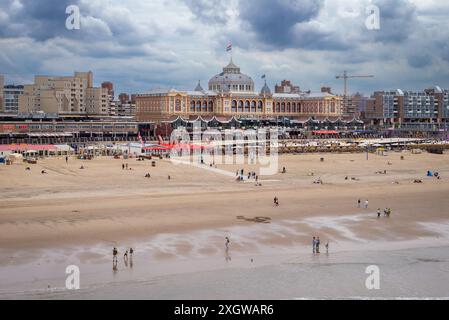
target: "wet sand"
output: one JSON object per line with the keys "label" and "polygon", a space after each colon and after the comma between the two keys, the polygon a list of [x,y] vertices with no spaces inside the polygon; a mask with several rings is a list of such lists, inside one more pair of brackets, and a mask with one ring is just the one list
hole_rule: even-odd
{"label": "wet sand", "polygon": [[[22,290],[39,289],[46,285],[61,286],[65,266],[71,263],[81,265],[92,278],[86,277],[86,283],[109,283],[115,279],[110,266],[110,250],[117,245],[122,255],[125,248],[134,247],[139,260],[134,263],[133,275],[124,276],[123,280],[229,268],[223,248],[225,235],[231,238],[232,268],[247,267],[249,259],[256,259],[255,266],[261,267],[272,264],[274,256],[279,255],[278,262],[284,262],[297,254],[310,254],[311,237],[318,234],[323,242],[330,241],[332,252],[355,252],[449,246],[449,155],[391,153],[387,156],[370,155],[368,162],[365,154],[286,155],[279,158],[279,168],[286,167],[287,173],[261,178],[262,187],[256,187],[253,181],[236,183],[234,177],[186,165],[176,165],[166,160],[158,160],[154,169],[149,161],[98,159],[91,161],[70,160],[67,165],[63,158],[42,160],[36,165],[0,166],[0,280],[2,288]],[[391,207],[394,212],[390,218],[377,219],[376,209]],[[255,166],[230,165],[217,167],[234,174],[240,168],[256,170]],[[427,170],[437,171],[443,176],[441,180],[426,177]],[[357,199],[369,199],[369,209],[357,208]],[[255,223],[256,216],[270,218],[266,223]],[[273,197],[279,197],[280,207],[274,208]],[[133,170],[122,170],[121,163],[128,163]],[[324,181],[323,185],[312,184],[319,176]],[[130,269],[121,262],[120,272]],[[423,179],[423,184],[414,184],[413,179]],[[387,170],[386,176],[374,172]],[[151,173],[151,179],[144,178],[146,173]],[[19,276],[26,270],[28,277]]]}

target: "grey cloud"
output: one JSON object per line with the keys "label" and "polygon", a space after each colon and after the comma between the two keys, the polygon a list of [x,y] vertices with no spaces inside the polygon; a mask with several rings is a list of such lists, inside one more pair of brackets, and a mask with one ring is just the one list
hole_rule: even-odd
{"label": "grey cloud", "polygon": [[377,0],[372,2],[379,7],[381,20],[381,29],[377,31],[375,37],[376,41],[386,43],[392,43],[403,42],[408,39],[410,35],[419,27],[419,23],[417,19],[416,8],[409,0]]}
{"label": "grey cloud", "polygon": [[430,55],[426,54],[418,55],[420,54],[411,54],[413,55],[409,56],[407,60],[409,65],[415,68],[423,68],[428,66],[432,64],[432,58]]}
{"label": "grey cloud", "polygon": [[257,34],[259,39],[266,44],[283,48],[288,48],[295,44],[293,29],[297,24],[307,22],[317,16],[321,9],[324,1],[322,0],[252,0],[243,1],[240,1],[240,15],[242,22],[248,26],[251,30]]}
{"label": "grey cloud", "polygon": [[21,6],[13,11],[12,6],[14,1],[9,0],[0,5],[1,10],[7,13],[9,21],[4,25],[0,25],[0,37],[30,37],[40,41],[44,41],[57,36],[67,35],[68,31],[65,27],[65,21],[67,17],[65,12],[67,7],[72,4],[77,5],[79,0],[60,0],[56,1],[50,0],[20,0]]}
{"label": "grey cloud", "polygon": [[230,0],[183,0],[190,9],[193,14],[202,21],[208,24],[224,24],[228,21],[226,11],[230,4]]}

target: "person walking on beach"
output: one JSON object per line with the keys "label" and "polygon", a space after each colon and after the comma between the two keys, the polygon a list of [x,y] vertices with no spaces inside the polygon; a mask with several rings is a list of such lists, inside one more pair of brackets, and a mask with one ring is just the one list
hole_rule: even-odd
{"label": "person walking on beach", "polygon": [[279,205],[279,200],[276,196],[274,199],[274,203],[277,208]]}
{"label": "person walking on beach", "polygon": [[319,254],[320,254],[320,239],[321,238],[317,237],[316,242],[316,253]]}
{"label": "person walking on beach", "polygon": [[377,217],[380,218],[381,216],[381,210],[382,209],[378,208],[377,213]]}
{"label": "person walking on beach", "polygon": [[317,238],[313,237],[312,246],[313,244],[313,254],[316,254],[316,239]]}
{"label": "person walking on beach", "polygon": [[227,251],[229,249],[230,241],[229,237],[225,237],[225,245]]}
{"label": "person walking on beach", "polygon": [[117,260],[118,251],[116,247],[114,247],[113,250],[113,262],[115,262],[116,264]]}
{"label": "person walking on beach", "polygon": [[325,245],[326,250],[326,254],[329,254],[329,240]]}
{"label": "person walking on beach", "polygon": [[362,207],[361,206],[361,201],[359,198],[358,203],[358,208]]}
{"label": "person walking on beach", "polygon": [[369,201],[367,199],[365,202],[365,209],[368,209],[369,205]]}
{"label": "person walking on beach", "polygon": [[[129,251],[129,264],[130,268],[133,268],[133,255],[134,251],[133,248],[130,248]],[[127,266],[127,264],[125,261],[125,265]]]}
{"label": "person walking on beach", "polygon": [[122,170],[126,169],[125,168],[125,164],[122,164]]}
{"label": "person walking on beach", "polygon": [[65,157],[66,163],[67,165],[68,162],[68,156]]}

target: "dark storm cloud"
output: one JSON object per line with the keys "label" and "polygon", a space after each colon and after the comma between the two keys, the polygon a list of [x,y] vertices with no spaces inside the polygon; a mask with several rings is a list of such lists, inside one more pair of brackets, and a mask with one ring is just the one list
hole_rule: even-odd
{"label": "dark storm cloud", "polygon": [[241,22],[245,24],[258,35],[259,40],[269,45],[284,48],[295,46],[296,42],[293,31],[295,25],[309,21],[318,15],[323,4],[324,0],[241,0],[239,5]]}
{"label": "dark storm cloud", "polygon": [[38,0],[20,0],[21,6],[13,6],[14,1],[11,0],[7,1],[3,1],[0,6],[2,11],[6,13],[8,18],[0,28],[0,37],[29,37],[40,41],[44,41],[59,36],[67,35],[68,31],[65,27],[65,21],[67,17],[65,12],[68,5],[78,5],[78,0]]}
{"label": "dark storm cloud", "polygon": [[415,68],[423,68],[428,66],[432,64],[433,63],[432,58],[430,55],[426,54],[421,55],[413,54],[410,56],[409,56],[407,60],[409,65]]}
{"label": "dark storm cloud", "polygon": [[376,34],[376,41],[386,43],[394,43],[406,41],[409,37],[420,25],[417,20],[416,8],[410,1],[404,0],[376,0],[372,2],[380,8],[381,28]]}

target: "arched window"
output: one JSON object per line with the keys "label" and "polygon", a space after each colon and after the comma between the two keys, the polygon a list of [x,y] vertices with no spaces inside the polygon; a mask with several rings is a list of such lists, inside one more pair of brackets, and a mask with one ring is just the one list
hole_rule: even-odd
{"label": "arched window", "polygon": [[285,103],[284,101],[281,105],[281,113],[285,113]]}
{"label": "arched window", "polygon": [[214,112],[214,104],[211,100],[209,103],[209,110],[207,111],[211,112]]}
{"label": "arched window", "polygon": [[256,112],[256,101],[252,101],[251,104],[251,111],[252,113]]}
{"label": "arched window", "polygon": [[249,101],[245,101],[245,112],[248,113],[250,112],[250,102]]}
{"label": "arched window", "polygon": [[289,101],[287,104],[287,108],[286,112],[289,113],[291,113],[291,105]]}
{"label": "arched window", "polygon": [[190,112],[195,112],[195,101],[191,101],[190,106]]}
{"label": "arched window", "polygon": [[296,105],[295,101],[293,104],[292,102],[292,113],[297,113]]}
{"label": "arched window", "polygon": [[244,102],[240,100],[238,103],[238,112],[243,112],[243,110]]}
{"label": "arched window", "polygon": [[204,101],[203,104],[202,112],[207,112],[208,105],[207,101]]}
{"label": "arched window", "polygon": [[298,113],[302,113],[302,108],[301,103],[298,103],[297,110]]}
{"label": "arched window", "polygon": [[237,112],[237,102],[238,101],[234,100],[232,102],[232,112]]}
{"label": "arched window", "polygon": [[196,112],[201,112],[201,101],[197,101],[196,108]]}
{"label": "arched window", "polygon": [[263,103],[264,102],[260,101],[258,103],[258,112],[262,113],[263,111]]}

